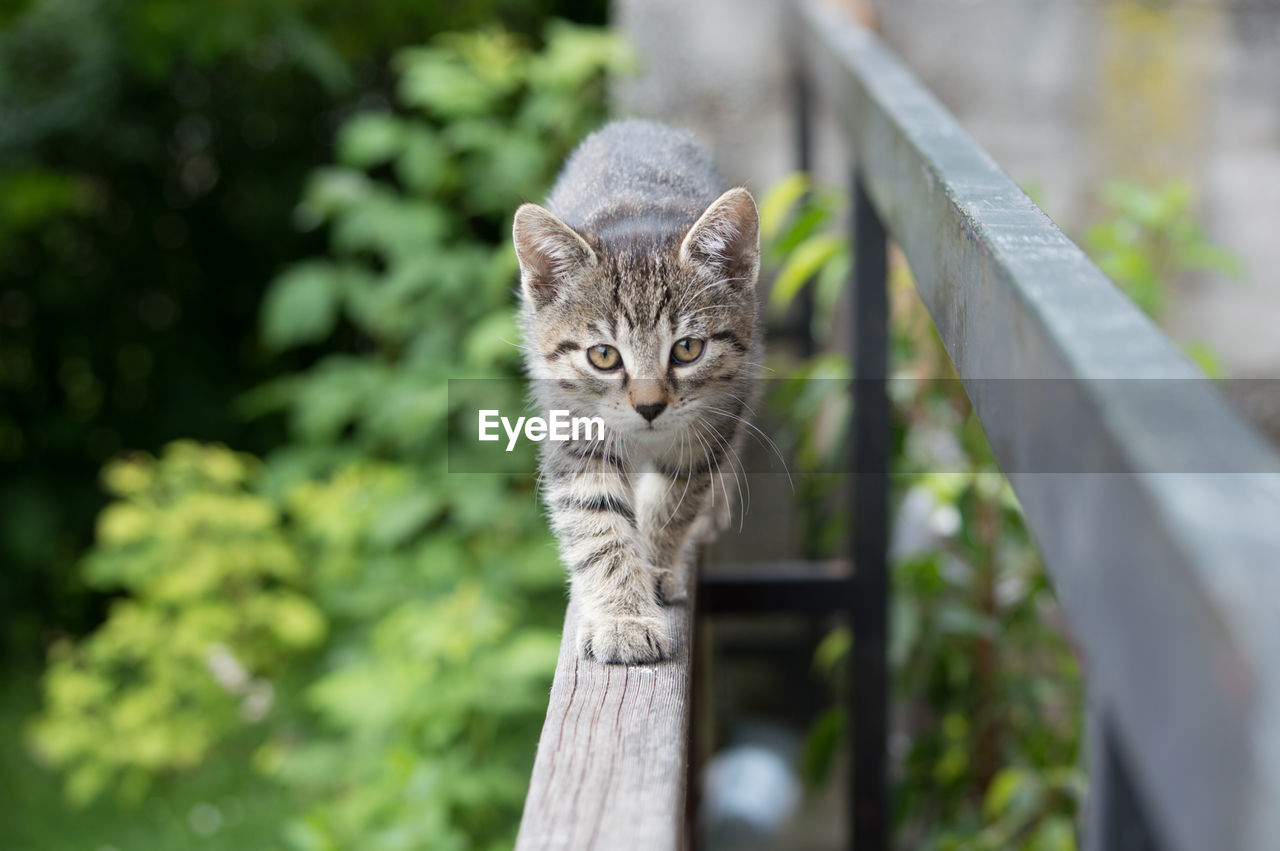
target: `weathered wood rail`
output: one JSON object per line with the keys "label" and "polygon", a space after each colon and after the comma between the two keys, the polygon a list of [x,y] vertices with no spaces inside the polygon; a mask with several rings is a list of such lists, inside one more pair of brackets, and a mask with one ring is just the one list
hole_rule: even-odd
{"label": "weathered wood rail", "polygon": [[676,651],[674,656],[657,664],[632,666],[606,665],[578,659],[573,640],[579,616],[574,601],[569,602],[561,650],[516,847],[518,851],[545,851],[552,849],[672,849],[684,846],[687,759],[689,737],[693,598],[689,602],[665,607],[664,614]]}
{"label": "weathered wood rail", "polygon": [[[888,849],[886,626],[887,450],[885,240],[900,245],[974,408],[1022,506],[1084,657],[1089,686],[1090,792],[1082,844],[1090,851],[1272,851],[1280,847],[1280,457],[1222,399],[1209,380],[1064,236],[878,39],[817,0],[797,2],[797,135],[801,165],[809,162],[809,104],[820,100],[838,119],[851,163],[854,320],[853,559],[856,569],[795,565],[767,576],[741,572],[701,583],[713,610],[847,610],[853,623],[850,836],[858,851]],[[649,668],[610,668],[580,661],[563,648],[518,842],[520,849],[667,849],[684,847],[690,698],[690,610],[669,611],[683,651],[675,660]]]}

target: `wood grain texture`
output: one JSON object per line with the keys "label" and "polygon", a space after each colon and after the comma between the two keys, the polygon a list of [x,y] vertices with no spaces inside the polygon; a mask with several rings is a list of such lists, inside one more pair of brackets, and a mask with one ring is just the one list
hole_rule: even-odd
{"label": "wood grain texture", "polygon": [[672,658],[653,665],[606,665],[578,658],[573,645],[578,619],[577,603],[569,602],[560,654],[516,845],[517,851],[592,849],[660,851],[684,847],[686,782],[691,686],[692,599],[663,609],[675,650]]}

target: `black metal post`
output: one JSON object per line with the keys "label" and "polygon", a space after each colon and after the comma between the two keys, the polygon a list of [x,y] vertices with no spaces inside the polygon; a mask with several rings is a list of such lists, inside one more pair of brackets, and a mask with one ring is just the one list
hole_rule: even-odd
{"label": "black metal post", "polygon": [[852,229],[855,257],[852,283],[854,380],[853,385],[854,434],[852,490],[853,570],[850,605],[853,639],[849,676],[852,737],[851,807],[853,847],[858,851],[886,851],[890,838],[887,771],[888,678],[886,648],[887,625],[888,451],[888,402],[886,388],[888,345],[888,325],[886,233],[855,171],[850,174],[854,211]]}
{"label": "black metal post", "polygon": [[[792,34],[791,64],[793,97],[793,141],[796,170],[807,174],[811,171],[812,158],[811,95],[809,82],[804,66],[803,50],[799,42],[802,35],[796,30]],[[799,29],[798,24],[793,24],[793,30]]]}

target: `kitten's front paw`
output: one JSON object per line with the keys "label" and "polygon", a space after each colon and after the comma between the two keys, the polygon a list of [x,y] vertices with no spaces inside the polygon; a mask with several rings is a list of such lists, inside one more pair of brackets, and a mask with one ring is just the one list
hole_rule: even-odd
{"label": "kitten's front paw", "polygon": [[669,655],[671,650],[671,641],[662,620],[656,617],[614,616],[607,615],[583,621],[579,626],[576,638],[580,656],[608,664],[642,664],[654,662]]}

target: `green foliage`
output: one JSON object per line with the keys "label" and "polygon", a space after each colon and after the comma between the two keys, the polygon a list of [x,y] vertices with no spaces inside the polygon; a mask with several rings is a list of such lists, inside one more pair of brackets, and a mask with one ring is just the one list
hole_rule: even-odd
{"label": "green foliage", "polygon": [[604,70],[621,70],[628,58],[614,41],[563,23],[548,30],[546,51],[534,53],[512,36],[494,33],[451,36],[432,47],[412,49],[398,56],[400,101],[415,108],[411,114],[369,113],[357,115],[339,133],[340,166],[323,169],[313,177],[297,214],[306,227],[328,226],[333,249],[331,259],[307,261],[287,271],[269,290],[262,317],[267,342],[276,347],[319,342],[341,322],[370,343],[378,356],[331,355],[307,375],[272,386],[254,397],[255,405],[287,407],[302,438],[323,441],[350,427],[359,446],[422,457],[443,445],[447,400],[431,386],[449,377],[512,376],[515,347],[493,347],[493,340],[515,340],[510,312],[495,313],[494,305],[506,305],[517,265],[504,239],[511,209],[523,199],[538,197],[573,143],[600,117],[580,105],[602,102]]}
{"label": "green foliage", "polygon": [[1159,317],[1164,311],[1167,288],[1185,272],[1201,270],[1240,279],[1245,272],[1239,259],[1212,243],[1194,215],[1192,186],[1184,181],[1175,181],[1157,189],[1122,180],[1112,180],[1103,184],[1100,191],[1106,216],[1086,231],[1083,242],[1094,261],[1148,314]]}
{"label": "green foliage", "polygon": [[[891,272],[891,394],[899,513],[928,531],[927,543],[896,550],[892,565],[890,659],[905,748],[897,759],[896,822],[901,846],[936,851],[1069,850],[1075,847],[1074,823],[1084,799],[1084,775],[1078,766],[1083,696],[1079,665],[1016,499],[1000,470],[904,266]],[[1160,315],[1170,281],[1190,270],[1239,276],[1239,262],[1210,243],[1192,212],[1192,192],[1181,182],[1152,191],[1116,179],[1101,188],[1109,216],[1089,230],[1084,240],[1099,265],[1149,314]],[[828,229],[841,198],[812,192],[800,176],[779,183],[760,204],[768,264],[778,270],[771,306],[778,313],[813,279],[819,304],[828,308],[849,267],[849,247]],[[827,470],[841,461],[850,406],[843,380],[851,373],[845,357],[821,353],[789,370],[772,399],[801,470]],[[833,554],[846,536],[845,512],[833,512],[827,476],[799,482],[821,555]],[[841,710],[833,710],[814,723],[802,763],[811,782],[825,778],[845,730]],[[837,630],[819,647],[814,666],[840,685],[851,643],[849,631]],[[1201,347],[1189,347],[1208,372],[1215,374],[1215,360]],[[815,329],[822,338],[830,324]]]}
{"label": "green foliage", "polygon": [[762,263],[775,274],[769,298],[769,311],[779,315],[808,283],[813,282],[815,298],[815,336],[824,337],[831,333],[830,319],[834,314],[834,305],[847,279],[851,261],[851,250],[843,237],[829,229],[843,201],[839,192],[813,188],[803,174],[793,174],[781,180],[766,192],[760,203],[761,239],[764,249]]}
{"label": "green foliage", "polygon": [[0,824],[4,825],[5,851],[78,851],[107,848],[166,851],[197,848],[203,851],[279,851],[284,843],[274,840],[291,807],[289,792],[270,780],[245,771],[262,732],[257,724],[210,752],[198,771],[186,773],[153,785],[146,797],[133,806],[121,806],[116,795],[109,795],[69,813],[64,790],[64,778],[33,765],[22,740],[26,720],[39,704],[38,690],[26,671],[10,671],[4,689],[0,690],[0,776],[6,793],[0,797]]}
{"label": "green foliage", "polygon": [[[292,440],[258,464],[216,448],[176,445],[160,464],[114,465],[107,474],[120,498],[101,515],[98,546],[85,564],[86,573],[127,591],[104,625],[78,644],[64,644],[46,680],[49,697],[33,738],[48,760],[78,772],[80,764],[113,766],[132,745],[88,736],[62,743],[109,711],[134,675],[92,650],[130,626],[131,611],[154,600],[166,629],[130,632],[132,653],[148,663],[187,653],[184,680],[142,680],[153,700],[155,729],[187,725],[190,741],[166,740],[153,761],[127,764],[140,779],[192,765],[247,724],[210,656],[226,650],[253,680],[284,682],[297,700],[280,700],[262,732],[253,765],[295,794],[299,809],[281,837],[293,849],[491,848],[512,840],[558,647],[564,580],[527,474],[445,474],[451,403],[446,379],[464,376],[509,384],[519,376],[512,294],[516,265],[508,244],[511,212],[524,199],[542,195],[575,140],[602,119],[605,74],[625,66],[627,54],[610,35],[566,24],[553,24],[541,52],[501,31],[451,36],[397,56],[399,110],[356,114],[338,131],[338,163],[315,172],[294,219],[328,237],[329,251],[289,267],[272,283],[262,307],[262,335],[270,348],[320,350],[311,367],[263,385],[243,399],[244,411],[285,416]],[[272,615],[279,634],[249,628],[211,633],[201,611],[229,605],[246,624],[287,586],[302,591],[297,611]],[[64,671],[93,682],[62,698]],[[185,553],[180,574],[164,569],[176,549]],[[264,580],[237,585],[232,565]],[[224,471],[229,480],[193,477],[187,470]],[[227,583],[203,579],[226,560]],[[78,797],[90,798],[102,785],[86,782]]]}
{"label": "green foliage", "polygon": [[91,484],[98,466],[124,446],[155,450],[178,435],[193,434],[262,446],[266,430],[238,423],[225,401],[272,372],[247,332],[263,279],[308,242],[288,227],[288,209],[308,168],[325,151],[312,123],[352,90],[352,57],[340,54],[322,22],[292,2],[230,4],[183,0],[42,1],[19,4],[0,32],[0,252],[0,559],[7,565],[0,605],[0,649],[31,653],[49,622],[80,631],[100,617],[101,605],[70,576],[78,551],[87,545],[102,497]]}
{"label": "green foliage", "polygon": [[[1012,492],[998,468],[905,266],[891,274],[891,398],[894,410],[894,477],[900,514],[928,534],[923,543],[896,549],[893,557],[889,652],[902,747],[896,758],[895,815],[898,845],[922,849],[1074,849],[1073,820],[1083,797],[1083,776],[1077,767],[1082,689],[1079,667],[1061,627],[1061,616]],[[850,365],[842,355],[821,354],[791,369],[777,385],[770,407],[784,418],[784,431],[801,471],[822,471],[842,463],[849,412],[847,387]],[[850,252],[841,239],[806,222],[829,223],[840,199],[820,196],[812,202],[793,177],[761,202],[766,234],[790,247],[767,252],[786,280],[789,268],[805,279],[847,273]],[[834,555],[847,537],[844,511],[833,511],[832,476],[801,477],[801,491],[821,546],[814,556]],[[814,723],[802,762],[811,783],[824,780],[845,733],[841,711],[833,710]],[[815,655],[815,668],[842,688],[852,637],[842,628],[829,635]],[[774,305],[782,310],[796,286]]]}
{"label": "green foliage", "polygon": [[[31,659],[51,626],[81,632],[100,620],[103,601],[74,578],[76,556],[91,540],[94,517],[105,499],[92,485],[101,463],[125,447],[156,451],[175,438],[194,435],[262,453],[284,439],[274,419],[246,422],[226,400],[309,361],[315,350],[278,357],[258,344],[252,331],[265,282],[285,264],[321,249],[320,233],[293,228],[290,215],[305,177],[331,158],[335,130],[347,114],[391,101],[391,53],[448,30],[503,22],[514,30],[537,36],[550,13],[603,22],[605,0],[473,0],[463,3],[254,0],[29,0],[0,7],[0,285],[0,563],[0,653]],[[438,133],[417,133],[399,167],[400,177],[429,192],[443,157]],[[278,349],[325,337],[333,301],[317,303],[306,324],[282,338],[273,330],[266,339]],[[577,105],[555,96],[553,78],[539,91],[550,108],[576,113]],[[583,56],[566,37],[557,49],[572,62]],[[310,303],[301,283],[293,302]],[[502,191],[486,190],[495,206]],[[566,62],[549,64],[552,77]]]}
{"label": "green foliage", "polygon": [[105,483],[116,499],[99,517],[98,546],[85,564],[85,579],[96,588],[129,593],[115,602],[106,623],[83,642],[62,641],[53,647],[44,683],[45,709],[32,737],[42,759],[68,768],[67,790],[72,802],[85,803],[110,787],[130,801],[141,797],[156,772],[197,766],[220,740],[247,723],[259,723],[271,709],[274,680],[296,656],[317,646],[326,631],[326,619],[307,594],[307,582],[297,555],[282,529],[278,509],[249,489],[260,472],[257,461],[222,448],[176,443],[157,461],[146,456],[113,462],[104,472]]}
{"label": "green foliage", "polygon": [[[1074,822],[1083,802],[1085,778],[1078,766],[1083,695],[1080,668],[1064,629],[1063,620],[1012,491],[1004,479],[905,266],[891,272],[891,398],[894,409],[894,478],[900,515],[929,530],[927,544],[897,549],[893,559],[889,653],[905,748],[898,757],[895,798],[898,839],[903,847],[957,851],[1075,849]],[[1184,182],[1153,190],[1114,180],[1101,189],[1109,216],[1088,230],[1085,242],[1098,264],[1148,313],[1160,315],[1169,283],[1188,270],[1240,276],[1239,262],[1210,243],[1192,213],[1192,192]],[[848,274],[849,248],[827,228],[841,199],[814,192],[796,175],[776,186],[760,203],[767,264],[778,271],[770,308],[780,313],[807,282],[816,281],[818,302],[829,311],[834,292]],[[771,399],[801,470],[818,471],[842,462],[849,409],[843,381],[851,373],[845,357],[824,353],[789,369]],[[847,536],[844,511],[833,512],[828,477],[802,478],[800,488],[822,556],[834,553]],[[807,776],[816,783],[826,776],[844,732],[842,712],[833,710],[814,723],[802,762]],[[838,629],[819,646],[814,666],[841,685],[852,637]],[[1193,345],[1190,352],[1212,375],[1216,369],[1211,353]],[[828,324],[816,328],[819,338],[831,332]]]}
{"label": "green foliage", "polygon": [[399,99],[411,112],[359,114],[339,132],[339,165],[317,173],[298,211],[304,225],[329,227],[332,256],[293,267],[274,284],[264,308],[264,330],[273,346],[317,342],[340,325],[354,329],[362,343],[360,354],[329,354],[308,372],[263,389],[252,403],[285,410],[300,444],[273,464],[284,482],[305,469],[308,479],[289,489],[291,504],[321,583],[321,600],[342,623],[341,657],[307,691],[313,733],[298,744],[276,739],[261,755],[261,765],[317,803],[287,833],[297,848],[468,848],[510,841],[556,656],[562,578],[526,479],[498,475],[444,476],[451,376],[511,380],[518,372],[510,293],[517,269],[506,239],[511,211],[523,199],[540,196],[575,141],[602,117],[604,72],[622,68],[627,58],[616,41],[597,33],[557,23],[538,54],[504,33],[458,35],[399,55]]}
{"label": "green foliage", "polygon": [[309,849],[353,847],[376,849],[446,848],[462,849],[509,842],[528,780],[531,753],[545,708],[547,684],[558,652],[559,634],[554,628],[532,629],[512,606],[495,603],[493,591],[465,579],[457,587],[434,598],[400,602],[378,619],[366,642],[309,690],[307,699],[321,729],[300,746],[276,741],[259,753],[259,762],[272,774],[318,802],[287,831],[291,846]]}
{"label": "green foliage", "polygon": [[[1103,184],[1100,193],[1107,216],[1085,231],[1084,244],[1093,260],[1147,313],[1158,319],[1165,311],[1168,287],[1190,272],[1212,273],[1235,279],[1243,278],[1245,270],[1240,259],[1211,242],[1194,215],[1194,196],[1190,184],[1178,180],[1158,188],[1149,188],[1124,180],[1112,180]],[[1215,352],[1203,342],[1189,341],[1184,344],[1184,350],[1209,377],[1222,377],[1222,367]]]}

